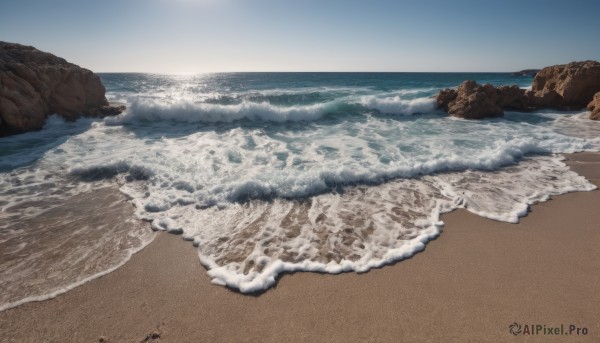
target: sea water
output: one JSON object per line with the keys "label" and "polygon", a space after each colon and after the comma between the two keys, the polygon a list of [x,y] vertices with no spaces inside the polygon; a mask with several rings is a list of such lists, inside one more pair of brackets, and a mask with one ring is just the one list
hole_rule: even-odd
{"label": "sea water", "polygon": [[440,214],[460,207],[489,219],[515,223],[526,213],[529,205],[566,192],[593,190],[595,186],[567,168],[557,153],[600,150],[600,123],[588,120],[585,112],[540,111],[529,113],[507,112],[503,118],[470,121],[453,118],[434,108],[433,96],[442,88],[454,87],[466,78],[501,85],[517,84],[526,89],[532,78],[494,73],[228,73],[195,75],[101,74],[109,101],[124,102],[129,107],[121,116],[66,122],[52,115],[43,130],[0,139],[0,284],[4,290],[0,296],[0,309],[50,297],[118,267],[155,237],[150,229],[180,234],[198,249],[199,257],[214,282],[245,292],[263,291],[274,284],[278,275],[285,271],[361,272],[412,256],[441,231]]}

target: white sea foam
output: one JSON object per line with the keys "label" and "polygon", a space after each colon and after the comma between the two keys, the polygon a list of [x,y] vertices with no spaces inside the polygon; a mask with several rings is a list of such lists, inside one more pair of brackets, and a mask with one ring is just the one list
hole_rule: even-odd
{"label": "white sea foam", "polygon": [[592,190],[596,187],[572,171],[556,157],[537,157],[495,172],[470,171],[461,173],[448,173],[414,179],[403,179],[372,187],[351,187],[341,194],[330,193],[296,201],[277,200],[270,202],[255,201],[200,210],[189,206],[172,207],[153,222],[153,229],[182,233],[184,239],[193,241],[199,250],[199,255],[214,283],[238,289],[242,292],[252,292],[264,290],[275,283],[277,275],[284,272],[309,271],[336,273],[351,271],[362,272],[409,257],[424,249],[424,244],[439,234],[442,224],[438,215],[461,207],[487,218],[516,223],[519,217],[525,215],[530,204],[547,200],[549,196],[568,192]]}
{"label": "white sea foam", "polygon": [[556,133],[546,126],[527,123],[531,114],[507,114],[508,119],[483,122],[456,121],[448,118],[426,117],[404,122],[386,118],[369,117],[353,122],[323,125],[316,123],[306,129],[273,134],[260,129],[229,128],[224,135],[216,128],[171,138],[140,140],[123,138],[129,148],[143,153],[134,159],[121,157],[122,152],[90,156],[90,150],[80,151],[81,142],[103,141],[102,137],[109,126],[78,136],[79,144],[63,148],[72,156],[86,154],[85,164],[72,163],[71,173],[84,178],[108,167],[100,175],[128,175],[131,169],[144,170],[149,182],[125,183],[121,189],[135,203],[138,217],[152,221],[152,229],[178,233],[198,246],[200,257],[215,282],[247,292],[260,291],[273,284],[280,272],[301,270],[334,273],[345,271],[363,271],[410,256],[424,248],[425,242],[438,234],[440,229],[439,213],[460,207],[487,218],[515,223],[526,212],[529,204],[546,200],[548,196],[572,191],[593,189],[593,185],[571,171],[555,157],[526,158],[527,154],[546,154],[598,149],[600,142],[594,139],[583,139]]}
{"label": "white sea foam", "polygon": [[361,104],[368,108],[377,110],[383,113],[410,115],[418,113],[431,113],[434,109],[434,103],[433,99],[427,97],[425,98],[419,98],[407,100],[398,95],[393,97],[386,97],[382,98],[377,96],[364,96],[361,100]]}
{"label": "white sea foam", "polygon": [[231,122],[244,119],[255,121],[282,122],[291,121],[312,121],[320,119],[327,114],[355,114],[360,108],[355,105],[360,105],[369,110],[376,110],[382,113],[408,115],[423,113],[428,113],[434,110],[434,101],[428,97],[412,99],[404,99],[399,95],[390,97],[362,96],[356,99],[352,97],[326,102],[303,105],[286,106],[274,105],[268,102],[255,102],[247,100],[232,104],[219,104],[200,102],[184,99],[169,101],[138,97],[130,99],[130,105],[125,113],[115,118],[108,118],[107,122],[113,124],[136,121],[153,121],[170,120],[182,122],[205,122],[209,123],[226,122]]}
{"label": "white sea foam", "polygon": [[[166,120],[173,120],[183,122],[230,122],[243,119],[279,122],[290,121],[307,121],[319,119],[326,113],[335,109],[336,102],[311,105],[283,107],[273,105],[267,102],[257,103],[248,101],[244,101],[238,104],[224,105],[220,104],[198,103],[186,100],[181,100],[174,103],[166,103],[158,101],[138,98],[131,101],[130,107],[125,114],[117,118],[116,121],[145,120],[155,121]],[[108,122],[116,122],[112,118]]]}

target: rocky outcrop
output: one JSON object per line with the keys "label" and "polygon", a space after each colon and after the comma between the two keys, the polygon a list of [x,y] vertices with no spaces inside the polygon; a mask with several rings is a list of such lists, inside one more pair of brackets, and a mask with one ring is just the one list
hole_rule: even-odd
{"label": "rocky outcrop", "polygon": [[488,84],[481,86],[474,81],[470,80],[462,83],[458,88],[455,95],[450,96],[448,91],[446,99],[437,99],[435,103],[442,103],[447,99],[454,97],[446,106],[449,114],[456,117],[468,119],[478,119],[486,117],[495,117],[504,115],[502,109],[495,104],[495,91],[494,87]]}
{"label": "rocky outcrop", "polygon": [[463,82],[456,90],[452,89],[446,89],[441,91],[436,98],[436,104],[438,108],[443,108],[452,116],[468,119],[478,119],[490,117],[496,117],[504,115],[503,109],[528,110],[530,106],[525,90],[521,89],[517,86],[507,86],[495,87],[490,84],[480,85],[471,79]]}
{"label": "rocky outcrop", "polygon": [[600,120],[600,92],[597,92],[594,96],[591,102],[588,104],[587,109],[591,112],[589,118],[593,120]]}
{"label": "rocky outcrop", "polygon": [[516,85],[512,85],[510,86],[501,86],[496,88],[496,104],[503,109],[525,111],[531,110],[532,106],[529,99],[527,95],[527,91],[523,89]]}
{"label": "rocky outcrop", "polygon": [[532,100],[537,101],[535,104],[537,108],[547,107],[545,108],[566,109],[575,110],[583,108],[591,101],[594,94],[600,91],[600,63],[595,61],[586,61],[582,62],[574,62],[564,65],[557,65],[544,68],[536,75],[532,83],[531,96]]}
{"label": "rocky outcrop", "polygon": [[590,117],[600,117],[600,99],[596,102],[597,92],[600,92],[600,63],[593,61],[585,61],[547,67],[538,72],[534,78],[531,90],[524,90],[515,85],[496,87],[489,84],[479,85],[474,81],[465,81],[456,89],[443,89],[436,97],[436,107],[445,109],[450,115],[462,118],[473,119],[502,116],[505,109],[524,111],[546,108],[552,108],[562,110],[573,110],[582,109],[589,103],[588,107],[592,113]]}
{"label": "rocky outcrop", "polygon": [[83,116],[95,116],[99,117],[121,113],[125,108],[110,106],[105,97],[105,90],[98,76],[91,72],[54,55],[40,51],[32,47],[12,43],[0,42],[0,136],[40,129],[44,124],[47,116],[56,113],[68,120],[73,120]]}
{"label": "rocky outcrop", "polygon": [[440,91],[435,100],[437,109],[438,108],[443,108],[447,113],[448,109],[449,103],[456,99],[457,95],[457,91],[453,89],[444,89]]}

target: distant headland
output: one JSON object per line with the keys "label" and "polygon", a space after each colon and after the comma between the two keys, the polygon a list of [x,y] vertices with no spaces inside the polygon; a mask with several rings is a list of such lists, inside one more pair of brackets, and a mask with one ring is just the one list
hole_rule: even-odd
{"label": "distant headland", "polygon": [[537,73],[541,71],[541,69],[526,69],[515,72],[512,72],[511,75],[517,76],[534,77]]}

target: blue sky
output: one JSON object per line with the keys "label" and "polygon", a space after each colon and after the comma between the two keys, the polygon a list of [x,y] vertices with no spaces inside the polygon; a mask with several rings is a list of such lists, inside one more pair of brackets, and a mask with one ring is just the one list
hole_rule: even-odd
{"label": "blue sky", "polygon": [[600,0],[581,1],[577,0],[516,1],[508,0],[415,1],[257,0],[3,0],[0,12],[0,40],[32,45],[97,72],[152,72],[163,73],[186,72],[271,71],[509,71],[588,59],[600,60]]}

